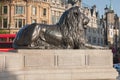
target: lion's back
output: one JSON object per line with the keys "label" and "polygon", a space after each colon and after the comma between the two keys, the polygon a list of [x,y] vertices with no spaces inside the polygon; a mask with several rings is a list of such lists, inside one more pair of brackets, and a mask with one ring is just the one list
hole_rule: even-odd
{"label": "lion's back", "polygon": [[[33,26],[33,24],[32,25],[27,25],[20,29],[17,34],[16,38],[15,38],[14,43],[15,45],[28,45],[30,42],[31,41],[31,37],[32,37],[31,35],[32,35],[33,32],[35,27]],[[35,24],[34,25],[35,25]]]}

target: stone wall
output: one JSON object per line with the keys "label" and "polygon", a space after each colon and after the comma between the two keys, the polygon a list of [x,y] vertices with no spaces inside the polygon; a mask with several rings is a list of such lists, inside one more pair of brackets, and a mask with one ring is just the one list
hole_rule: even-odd
{"label": "stone wall", "polygon": [[117,76],[117,73],[114,68],[113,70],[112,54],[110,50],[39,50],[35,49],[25,50],[20,49],[22,50],[18,50],[18,53],[0,53],[0,80],[115,80]]}

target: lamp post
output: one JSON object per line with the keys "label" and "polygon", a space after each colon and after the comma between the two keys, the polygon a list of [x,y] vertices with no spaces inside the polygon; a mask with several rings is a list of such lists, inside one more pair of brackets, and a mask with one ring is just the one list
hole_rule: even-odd
{"label": "lamp post", "polygon": [[117,45],[118,40],[117,39],[117,34],[118,36],[117,32],[119,24],[119,19],[117,15],[118,14],[115,14],[114,19],[114,23],[115,35],[115,48],[117,49],[118,46]]}
{"label": "lamp post", "polygon": [[[104,25],[105,34],[104,39],[105,37],[105,45],[108,45],[108,15],[107,17],[108,13],[108,8],[106,4],[105,13],[105,19],[103,21]],[[105,20],[105,23],[104,21]]]}

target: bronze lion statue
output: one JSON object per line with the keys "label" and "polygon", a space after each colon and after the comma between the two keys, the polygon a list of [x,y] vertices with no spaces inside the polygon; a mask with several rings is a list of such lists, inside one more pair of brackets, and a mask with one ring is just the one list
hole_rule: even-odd
{"label": "bronze lion statue", "polygon": [[27,25],[20,29],[15,39],[14,40],[13,47],[16,48],[32,48],[49,49],[79,49],[83,47],[84,47],[85,41],[85,28],[84,26],[89,23],[89,18],[86,16],[81,12],[80,13],[80,8],[78,6],[74,6],[76,7],[73,7],[65,11],[62,15],[58,23],[54,25],[50,25],[34,23],[29,25]]}

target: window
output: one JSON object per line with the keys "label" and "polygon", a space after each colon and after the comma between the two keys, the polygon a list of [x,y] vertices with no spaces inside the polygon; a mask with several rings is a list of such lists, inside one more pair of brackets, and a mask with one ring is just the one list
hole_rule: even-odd
{"label": "window", "polygon": [[32,14],[35,15],[36,15],[36,7],[32,7]]}
{"label": "window", "polygon": [[34,19],[33,18],[32,23],[36,23],[36,19]]}
{"label": "window", "polygon": [[91,30],[92,29],[88,27],[89,33]]}
{"label": "window", "polygon": [[94,34],[94,30],[93,28],[93,32]]}
{"label": "window", "polygon": [[55,16],[53,14],[52,16],[52,24],[55,24],[56,22]]}
{"label": "window", "polygon": [[12,37],[10,37],[9,40],[9,42],[13,42],[14,38]]}
{"label": "window", "polygon": [[66,3],[67,2],[63,2],[62,0],[61,5],[61,7],[64,7]]}
{"label": "window", "polygon": [[91,37],[89,35],[88,40],[88,42],[91,43]]}
{"label": "window", "polygon": [[52,15],[55,15],[55,13],[56,12],[52,11]]}
{"label": "window", "polygon": [[58,16],[56,16],[56,23],[59,21],[60,17]]}
{"label": "window", "polygon": [[56,14],[55,16],[55,11],[52,11],[52,16],[51,14],[52,18],[52,24],[55,24],[56,22],[56,17],[55,19]]}
{"label": "window", "polygon": [[18,27],[21,28],[22,26],[22,19],[18,19]]}
{"label": "window", "polygon": [[93,37],[93,42],[95,45],[96,41],[96,37]]}
{"label": "window", "polygon": [[7,6],[4,6],[3,13],[6,14],[7,14],[8,8],[7,10]]}
{"label": "window", "polygon": [[47,24],[47,21],[42,21],[43,24]]}
{"label": "window", "polygon": [[6,20],[8,19],[3,19],[3,28],[7,28],[8,21]]}
{"label": "window", "polygon": [[16,19],[15,22],[15,26],[16,28],[20,28],[25,25],[25,19]]}
{"label": "window", "polygon": [[114,26],[110,25],[110,28],[113,29],[113,27]]}
{"label": "window", "polygon": [[25,19],[22,20],[23,23],[22,23],[24,27],[26,25],[25,20]]}
{"label": "window", "polygon": [[98,34],[100,33],[99,29],[100,30],[98,27]]}
{"label": "window", "polygon": [[100,38],[98,38],[98,44],[100,44]]}
{"label": "window", "polygon": [[96,29],[93,29],[93,33],[96,33]]}
{"label": "window", "polygon": [[[0,38],[0,42],[7,42],[7,38]],[[0,47],[1,47],[1,46],[0,45]]]}
{"label": "window", "polygon": [[22,6],[16,6],[16,14],[24,14],[24,7]]}
{"label": "window", "polygon": [[46,0],[42,0],[46,2],[48,1]]}
{"label": "window", "polygon": [[15,20],[15,28],[17,28],[17,20]]}
{"label": "window", "polygon": [[103,39],[101,37],[101,44],[103,44]]}
{"label": "window", "polygon": [[43,16],[46,16],[46,8],[44,8],[43,11]]}
{"label": "window", "polygon": [[101,29],[101,35],[103,33],[103,29]]}

